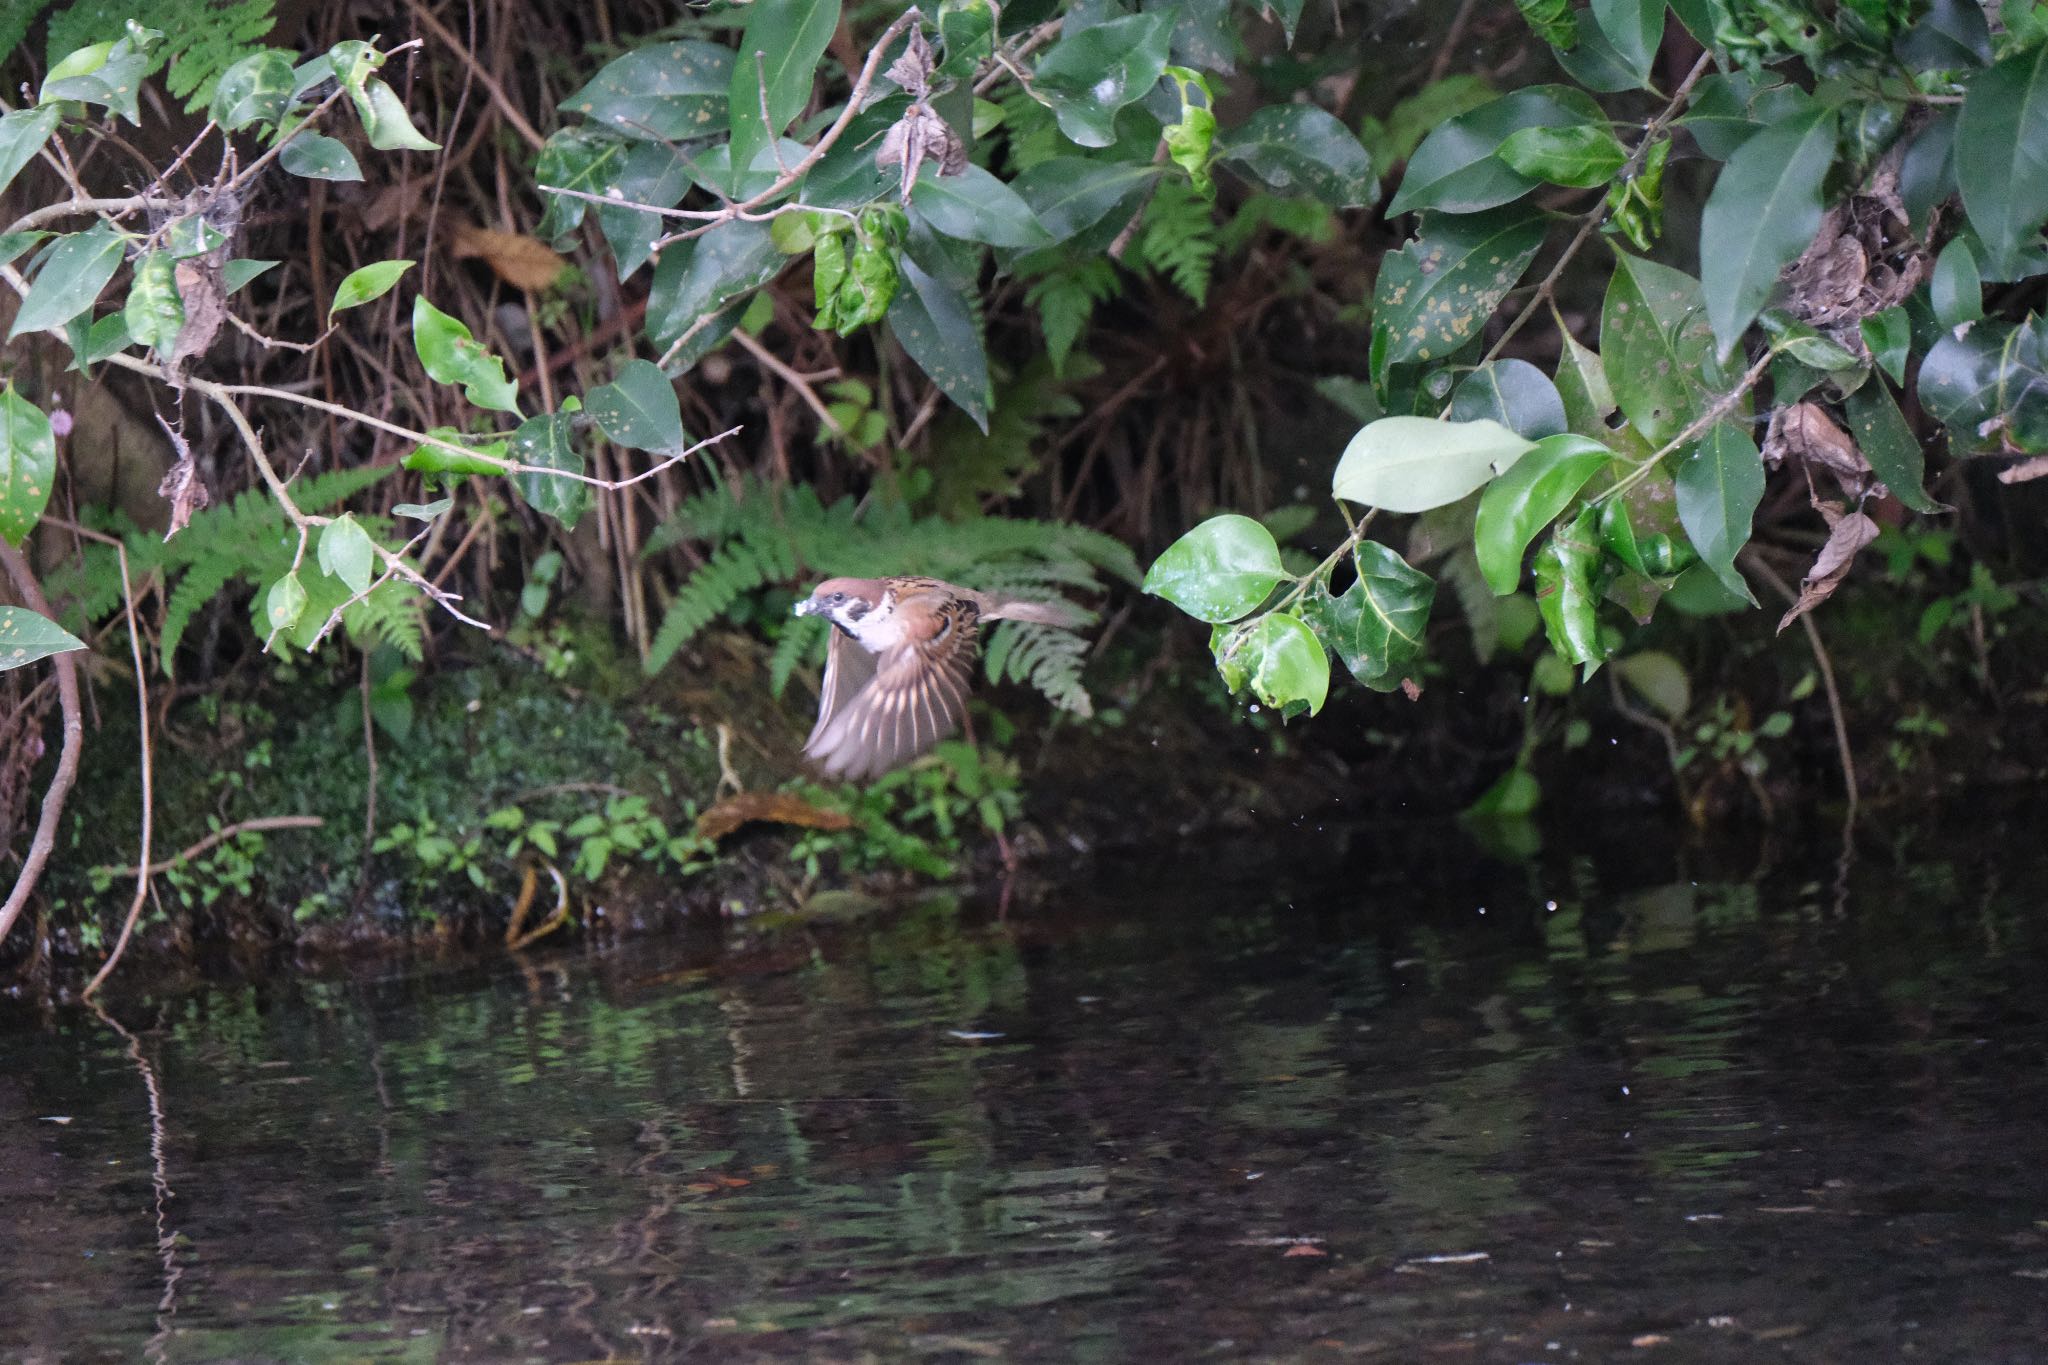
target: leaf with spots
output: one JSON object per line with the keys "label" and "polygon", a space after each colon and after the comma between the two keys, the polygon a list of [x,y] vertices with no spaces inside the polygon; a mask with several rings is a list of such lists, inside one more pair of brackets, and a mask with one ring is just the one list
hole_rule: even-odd
{"label": "leaf with spots", "polygon": [[1680,271],[1619,252],[1603,308],[1600,352],[1619,407],[1640,434],[1655,444],[1671,439],[1702,411],[1710,390],[1722,377],[1714,360],[1714,343],[1697,281]]}
{"label": "leaf with spots", "polygon": [[85,644],[45,617],[22,607],[0,606],[0,672],[18,668],[51,655],[86,649]]}
{"label": "leaf with spots", "polygon": [[1469,215],[1425,215],[1417,239],[1383,261],[1375,292],[1370,365],[1375,381],[1383,383],[1389,365],[1442,359],[1479,333],[1503,297],[1515,286],[1542,243],[1546,224],[1539,215],[1519,210],[1501,210]]}
{"label": "leaf with spots", "polygon": [[987,434],[990,399],[988,362],[977,321],[966,298],[948,284],[924,272],[907,254],[899,261],[903,282],[911,287],[898,292],[887,313],[889,327],[909,357]]}
{"label": "leaf with spots", "polygon": [[50,496],[56,468],[54,434],[48,418],[36,405],[19,395],[10,381],[0,393],[0,537],[19,547],[40,518]]}
{"label": "leaf with spots", "polygon": [[564,113],[580,113],[601,127],[629,138],[666,142],[705,137],[724,130],[735,59],[732,49],[701,42],[681,41],[638,48],[609,63],[558,107]]}

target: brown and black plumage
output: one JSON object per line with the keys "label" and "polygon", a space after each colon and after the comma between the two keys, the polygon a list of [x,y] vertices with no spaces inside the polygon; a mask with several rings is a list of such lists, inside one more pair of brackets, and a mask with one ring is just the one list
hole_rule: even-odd
{"label": "brown and black plumage", "polygon": [[999,597],[930,578],[904,576],[878,579],[834,578],[821,584],[795,608],[796,614],[824,616],[833,626],[821,692],[819,716],[804,751],[829,776],[858,780],[878,776],[922,754],[958,728],[964,716],[982,621],[1012,620],[1072,626],[1081,618],[1073,607]]}

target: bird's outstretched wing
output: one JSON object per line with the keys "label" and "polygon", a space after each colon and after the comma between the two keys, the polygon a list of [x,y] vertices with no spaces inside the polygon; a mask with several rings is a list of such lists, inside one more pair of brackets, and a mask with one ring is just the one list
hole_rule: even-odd
{"label": "bird's outstretched wing", "polygon": [[964,715],[971,668],[977,653],[978,610],[972,601],[952,599],[922,617],[901,643],[876,655],[869,655],[856,642],[835,633],[828,659],[820,716],[804,751],[830,776],[858,780],[876,777],[921,754],[954,731]]}

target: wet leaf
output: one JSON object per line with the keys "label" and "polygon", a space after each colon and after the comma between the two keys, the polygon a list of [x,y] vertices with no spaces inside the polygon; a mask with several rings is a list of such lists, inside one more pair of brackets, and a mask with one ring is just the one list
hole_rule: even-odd
{"label": "wet leaf", "polygon": [[1376,382],[1383,382],[1388,365],[1441,359],[1480,333],[1503,297],[1517,284],[1544,239],[1545,223],[1541,218],[1518,210],[1461,216],[1425,215],[1416,238],[1401,251],[1384,257],[1376,285],[1372,327],[1371,366]]}
{"label": "wet leaf", "polygon": [[1143,583],[1144,592],[1161,597],[1197,619],[1215,624],[1233,621],[1254,610],[1272,591],[1284,575],[1277,544],[1263,525],[1248,517],[1227,513],[1199,524],[1165,550],[1147,573]]}
{"label": "wet leaf", "polygon": [[1070,25],[1062,39],[1039,60],[1032,81],[1033,93],[1051,107],[1062,131],[1071,141],[1086,147],[1108,147],[1115,141],[1114,123],[1117,111],[1147,96],[1164,74],[1177,13],[1169,11],[1143,13],[1082,25]]}
{"label": "wet leaf", "polygon": [[[15,669],[52,655],[86,649],[86,645],[52,621],[24,607],[0,606],[0,671]],[[69,1122],[67,1118],[52,1121]]]}
{"label": "wet leaf", "polygon": [[1285,612],[1273,612],[1255,621],[1244,634],[1243,650],[1250,656],[1249,686],[1259,701],[1288,713],[1298,704],[1305,704],[1310,715],[1318,713],[1326,701],[1329,682],[1329,659],[1314,635],[1300,619]]}
{"label": "wet leaf", "polygon": [[1588,481],[1614,458],[1612,452],[1598,441],[1580,435],[1558,435],[1540,441],[1513,466],[1487,486],[1475,518],[1474,544],[1479,566],[1489,588],[1498,597],[1514,591],[1520,579],[1524,555],[1529,544],[1571,503]]}
{"label": "wet leaf", "polygon": [[1379,197],[1371,160],[1363,145],[1340,120],[1317,106],[1305,104],[1280,104],[1263,106],[1241,125],[1217,138],[1215,160],[1235,165],[1260,184],[1280,195],[1309,194],[1332,208],[1368,206]]}
{"label": "wet leaf", "polygon": [[31,288],[21,304],[8,335],[10,340],[23,334],[60,327],[90,308],[121,265],[126,236],[110,226],[104,225],[64,237],[48,249]]}
{"label": "wet leaf", "polygon": [[48,418],[38,406],[20,395],[10,378],[0,393],[0,537],[18,548],[41,517],[51,495],[56,471],[55,436]]}
{"label": "wet leaf", "polygon": [[1678,517],[1700,558],[1730,591],[1742,594],[1754,605],[1755,597],[1733,563],[1736,555],[1750,537],[1754,512],[1762,497],[1765,482],[1761,454],[1745,432],[1729,421],[1718,422],[1681,460],[1675,475]]}
{"label": "wet leaf", "polygon": [[1354,436],[1341,457],[1333,477],[1332,494],[1346,500],[1399,513],[1417,513],[1457,501],[1513,466],[1534,444],[1494,421],[1454,422],[1398,415],[1369,423]]}
{"label": "wet leaf", "polygon": [[612,382],[589,391],[585,407],[608,438],[621,445],[665,455],[677,454],[688,445],[673,381],[655,365],[637,358],[624,361]]}

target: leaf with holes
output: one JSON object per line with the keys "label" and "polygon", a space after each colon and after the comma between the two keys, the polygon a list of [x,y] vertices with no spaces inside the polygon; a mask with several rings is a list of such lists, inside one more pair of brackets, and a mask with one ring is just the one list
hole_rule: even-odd
{"label": "leaf with holes", "polygon": [[1380,692],[1398,688],[1410,663],[1421,654],[1436,583],[1382,543],[1362,540],[1352,556],[1357,578],[1342,594],[1333,595],[1319,582],[1305,600],[1304,615],[1313,630],[1360,683]]}
{"label": "leaf with holes", "polygon": [[412,320],[415,349],[429,376],[439,383],[462,385],[466,397],[477,406],[517,414],[517,383],[506,376],[503,360],[475,341],[466,325],[435,307],[423,295],[416,297]]}

